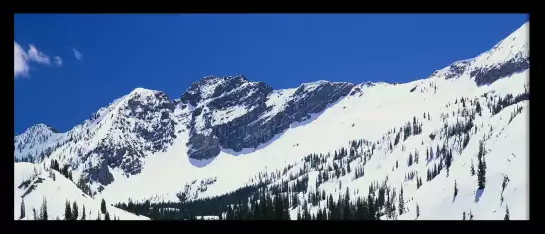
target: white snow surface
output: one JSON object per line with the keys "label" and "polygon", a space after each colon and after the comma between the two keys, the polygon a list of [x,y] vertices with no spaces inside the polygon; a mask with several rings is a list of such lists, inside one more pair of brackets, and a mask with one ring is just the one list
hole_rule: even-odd
{"label": "white snow surface", "polygon": [[[508,205],[511,219],[529,219],[529,177],[528,173],[529,145],[529,121],[528,117],[529,101],[523,101],[508,107],[493,115],[486,106],[492,97],[495,101],[509,93],[515,96],[524,92],[529,86],[529,70],[500,79],[490,85],[478,87],[469,75],[474,68],[495,66],[512,58],[528,57],[529,43],[528,36],[529,22],[520,28],[488,51],[474,58],[457,63],[468,65],[460,76],[450,79],[445,79],[447,68],[438,71],[428,78],[402,84],[366,83],[353,87],[361,89],[358,95],[346,96],[323,111],[300,123],[292,124],[290,128],[255,149],[243,149],[240,153],[225,149],[215,159],[199,161],[189,159],[186,154],[189,130],[185,125],[195,106],[182,109],[179,105],[174,113],[178,120],[175,143],[165,151],[148,155],[143,159],[144,167],[141,173],[133,176],[126,177],[120,169],[111,169],[115,180],[93,199],[84,197],[77,193],[62,195],[58,202],[59,218],[63,213],[65,200],[79,199],[93,207],[103,198],[110,203],[149,200],[153,202],[166,201],[178,201],[176,194],[186,190],[192,199],[221,195],[251,183],[260,172],[272,172],[290,165],[295,165],[291,170],[298,171],[302,165],[301,159],[312,153],[332,153],[342,147],[348,148],[349,141],[363,139],[376,143],[377,148],[365,165],[365,176],[354,180],[353,172],[320,185],[317,189],[333,195],[335,199],[346,192],[347,188],[357,196],[366,197],[370,183],[387,180],[387,184],[398,191],[403,186],[406,212],[397,219],[416,219],[416,204],[420,211],[419,219],[438,219],[461,220],[463,212],[472,213],[475,219],[502,219]],[[424,151],[428,148],[443,144],[456,145],[455,140],[440,138],[444,122],[442,118],[451,125],[464,118],[458,110],[462,111],[461,97],[467,99],[466,104],[471,111],[475,108],[468,100],[478,101],[482,108],[482,116],[476,115],[469,143],[463,151],[453,150],[453,159],[448,178],[445,169],[432,181],[426,182],[426,171],[433,163],[426,164]],[[97,120],[84,122],[65,134],[77,136],[89,128],[94,139],[101,139],[109,128],[107,119],[123,97],[108,108],[100,111],[101,115]],[[477,191],[477,177],[469,175],[471,162],[477,169],[477,153],[481,139],[485,139],[487,171],[485,191]],[[390,151],[388,147],[396,133],[388,134],[389,130],[401,128],[415,117],[422,123],[422,133],[402,141]],[[273,108],[265,118],[282,111],[286,102],[296,89],[285,89],[272,92],[266,104]],[[32,171],[33,164],[16,163],[16,187],[18,174],[20,179]],[[423,185],[417,190],[416,180],[406,181],[404,176],[409,172],[417,172],[423,179]],[[246,110],[232,108],[217,115],[230,120]],[[61,154],[78,149],[76,144],[61,147],[52,153],[57,158],[64,158]],[[42,200],[40,193],[33,192],[35,201],[25,200],[27,215],[31,215],[30,204],[40,205]],[[408,167],[407,160],[409,152],[420,152],[420,162]],[[60,193],[52,194],[47,190],[42,193],[54,203]],[[309,175],[309,188],[313,187],[317,173],[312,171]],[[508,176],[509,182],[503,192],[503,201],[500,201],[504,176]],[[80,148],[95,144],[96,140],[80,141]],[[48,184],[57,184],[65,178],[59,175],[56,182],[44,182],[36,191]],[[15,216],[17,217],[20,204],[16,188]],[[523,111],[510,121],[510,116],[518,106]],[[210,91],[202,92],[203,98],[211,96],[214,88],[210,85]],[[363,164],[359,159],[351,162],[351,169]],[[319,82],[303,84],[308,89],[316,88]],[[459,190],[458,195],[453,199],[454,180]],[[216,181],[204,186],[202,180]],[[77,157],[67,156],[65,160],[77,160]],[[423,119],[423,113],[430,114],[430,119]],[[438,135],[433,140],[428,136],[432,133]],[[296,215],[295,208],[291,213],[293,219]],[[398,160],[399,168],[392,170]],[[326,206],[323,200],[318,207]],[[128,215],[126,219],[139,218]],[[72,189],[68,184],[61,187]],[[316,212],[316,206],[310,212]],[[205,186],[205,191],[198,191]],[[307,197],[300,194],[301,199]]]}
{"label": "white snow surface", "polygon": [[[193,190],[194,199],[219,195],[239,188],[260,172],[281,169],[287,165],[300,162],[301,158],[311,153],[327,153],[347,145],[349,140],[364,138],[376,142],[390,129],[401,126],[415,116],[421,117],[424,112],[431,113],[431,120],[423,122],[423,131],[421,135],[411,137],[405,142],[406,152],[402,152],[400,144],[390,154],[379,148],[365,167],[367,175],[353,182],[349,175],[341,179],[343,186],[359,190],[362,196],[366,196],[367,188],[372,181],[383,180],[387,175],[389,183],[395,187],[404,186],[406,200],[411,199],[406,206],[420,205],[421,219],[461,219],[463,211],[472,211],[475,219],[503,219],[505,204],[509,205],[511,219],[528,219],[528,125],[528,101],[506,108],[492,117],[483,106],[483,116],[476,119],[476,126],[484,125],[471,139],[467,148],[460,154],[455,153],[449,178],[445,178],[444,172],[430,182],[423,185],[419,191],[413,191],[416,185],[412,182],[404,182],[404,175],[411,170],[426,172],[425,163],[406,169],[407,154],[417,148],[422,155],[426,148],[443,143],[426,136],[442,127],[441,113],[450,113],[458,108],[453,105],[454,100],[463,96],[472,99],[478,97],[483,102],[482,94],[491,90],[502,96],[508,93],[515,95],[523,92],[528,76],[528,71],[499,81],[491,85],[477,88],[474,82],[461,80],[455,82],[443,81],[439,90],[457,90],[461,92],[409,93],[410,87],[422,80],[400,85],[379,84],[367,88],[361,97],[347,97],[325,111],[314,120],[290,129],[256,149],[244,149],[241,154],[223,150],[217,158],[203,163],[205,167],[195,167],[186,156],[187,131],[180,134],[176,142],[167,152],[154,154],[146,158],[145,167],[141,174],[127,178],[119,175],[115,176],[116,181],[107,187],[101,195],[112,201],[142,200],[152,198],[156,201],[177,200],[176,193],[191,181],[212,178],[218,178],[205,192],[197,192],[196,186]],[[494,127],[493,135],[501,134],[486,141],[486,147],[490,151],[486,156],[488,165],[487,180],[490,185],[485,191],[479,203],[475,202],[476,177],[470,177],[468,164],[472,161],[477,162],[476,156],[480,135],[487,133],[490,125]],[[512,180],[504,193],[504,202],[500,204],[499,196],[504,173]],[[507,122],[514,106],[524,106],[523,110],[509,125]],[[454,204],[452,203],[453,183],[456,179],[460,192]],[[329,193],[344,193],[340,190],[334,190],[326,183],[319,187]],[[392,173],[391,169],[397,159],[401,162],[400,169]],[[409,213],[398,218],[414,218],[409,207]],[[146,190],[139,189],[142,184],[146,184]],[[445,108],[445,103],[451,103],[451,108]],[[513,153],[517,158],[510,158]]]}

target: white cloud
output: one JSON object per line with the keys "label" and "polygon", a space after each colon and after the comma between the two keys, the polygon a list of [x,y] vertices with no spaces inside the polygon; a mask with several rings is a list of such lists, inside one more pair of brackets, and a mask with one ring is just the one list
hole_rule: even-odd
{"label": "white cloud", "polygon": [[29,68],[27,63],[26,61],[27,57],[25,52],[20,46],[17,42],[14,42],[14,77],[16,78],[20,76],[26,76],[28,73]]}
{"label": "white cloud", "polygon": [[80,52],[74,48],[73,49],[74,55],[76,59],[81,60],[82,60],[83,56],[81,53],[82,52]]}
{"label": "white cloud", "polygon": [[37,50],[35,46],[31,44],[29,47],[30,47],[29,51],[27,52],[28,58],[28,59],[38,63],[47,64],[51,64],[49,56],[48,56],[41,52]]}
{"label": "white cloud", "polygon": [[59,66],[61,66],[63,62],[62,63],[62,59],[58,56],[55,56],[54,59],[54,63]]}
{"label": "white cloud", "polygon": [[[34,62],[42,64],[51,65],[51,61],[49,56],[40,51],[33,45],[29,45],[29,50],[25,51],[18,43],[14,41],[14,77],[15,79],[22,76],[27,76],[29,73],[29,62]],[[54,56],[54,63],[59,66],[63,65],[62,64],[62,59],[58,56]]]}

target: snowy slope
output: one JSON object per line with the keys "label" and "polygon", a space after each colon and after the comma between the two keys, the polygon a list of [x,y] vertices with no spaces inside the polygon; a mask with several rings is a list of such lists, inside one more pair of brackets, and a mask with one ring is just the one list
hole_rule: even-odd
{"label": "snowy slope", "polygon": [[[47,202],[47,209],[49,220],[53,220],[57,218],[64,219],[65,205],[66,201],[70,201],[71,206],[74,201],[78,204],[79,210],[78,218],[83,215],[83,207],[85,205],[86,219],[91,220],[96,220],[100,215],[101,221],[106,217],[100,211],[101,200],[94,199],[83,193],[73,182],[62,176],[59,172],[49,169],[47,171],[42,167],[38,165],[29,163],[15,163],[14,170],[14,219],[19,220],[21,213],[21,204],[24,199],[25,217],[21,219],[25,220],[29,220],[33,219],[33,208],[39,213],[44,197]],[[148,218],[142,216],[138,216],[108,205],[107,210],[112,220],[115,216],[122,220],[147,220]],[[29,181],[28,185],[24,186],[24,181]]]}
{"label": "snowy slope", "polygon": [[[191,137],[213,129],[205,127],[225,124],[258,108],[265,108],[265,112],[256,117],[255,122],[270,120],[308,93],[322,88],[326,81],[303,84],[297,88],[271,91],[259,98],[265,98],[262,107],[249,98],[254,90],[269,90],[257,82],[237,81],[240,86],[224,87],[233,80],[208,77],[193,85],[181,100],[174,100],[171,108],[159,108],[163,114],[150,113],[150,118],[135,118],[152,131],[162,116],[172,122],[171,130],[174,137],[158,137],[162,150],[138,150],[135,156],[128,151],[122,158],[123,164],[107,164],[103,168],[112,175],[108,184],[91,181],[97,188],[96,200],[103,198],[110,203],[150,200],[154,202],[179,200],[179,195],[184,194],[189,200],[221,195],[249,184],[256,184],[264,173],[274,174],[278,169],[280,176],[273,179],[272,185],[294,180],[289,177],[304,169],[309,179],[307,191],[300,193],[298,198],[308,200],[308,192],[312,190],[324,191],[336,198],[346,193],[347,188],[353,196],[367,197],[370,184],[383,184],[398,192],[403,187],[406,213],[392,217],[385,215],[381,219],[416,219],[416,204],[420,211],[419,219],[462,219],[463,212],[472,214],[474,219],[503,219],[507,205],[512,219],[528,219],[529,186],[528,181],[528,99],[519,100],[508,106],[497,105],[500,99],[505,100],[508,94],[515,97],[529,93],[529,22],[490,49],[474,58],[456,62],[433,73],[430,77],[402,84],[372,83],[368,82],[353,86],[349,94],[331,103],[321,112],[308,114],[309,118],[290,123],[288,128],[257,147],[238,150],[221,148],[218,156],[200,160],[189,157]],[[76,179],[84,168],[109,160],[96,153],[84,160],[79,156],[91,151],[104,139],[122,139],[113,141],[108,145],[139,148],[152,142],[127,128],[117,131],[114,125],[129,121],[126,114],[120,119],[118,110],[137,92],[152,97],[158,92],[139,89],[99,111],[99,117],[76,127],[67,134],[66,138],[84,138],[78,142],[69,141],[53,152],[48,160],[55,159],[74,166]],[[444,146],[453,153],[448,178],[445,168],[429,182],[425,180],[428,170],[445,162],[444,156],[426,160],[426,150]],[[476,169],[479,143],[483,138],[486,151],[486,189],[477,191],[477,176],[470,173],[471,163]],[[405,140],[402,133],[398,144],[394,144],[396,136],[409,123],[414,121],[423,127],[421,133],[411,133]],[[333,156],[341,147],[347,149],[352,147],[350,142],[364,139],[366,143],[353,149],[356,155],[337,158]],[[340,164],[344,169],[348,163],[352,171],[338,177],[326,169]],[[304,158],[310,154],[323,154],[323,161],[311,168]],[[331,179],[316,186],[317,175],[329,172]],[[473,123],[461,134],[451,130],[458,124],[465,125],[469,122]],[[412,173],[425,182],[417,189],[416,180],[405,178]],[[131,165],[135,160],[139,169],[128,172],[122,165]],[[407,160],[419,153],[420,161],[409,166]],[[364,168],[365,175],[355,179],[355,168]],[[321,201],[318,206],[311,206],[311,213],[324,206],[326,201]],[[453,200],[454,180],[459,191]],[[162,99],[150,98],[155,103],[167,103]],[[228,106],[216,100],[229,99]],[[509,182],[502,189],[502,183],[507,176]],[[290,212],[293,219],[296,215],[296,208]],[[232,97],[237,97],[239,102],[232,102]],[[477,101],[482,109],[478,114]]]}

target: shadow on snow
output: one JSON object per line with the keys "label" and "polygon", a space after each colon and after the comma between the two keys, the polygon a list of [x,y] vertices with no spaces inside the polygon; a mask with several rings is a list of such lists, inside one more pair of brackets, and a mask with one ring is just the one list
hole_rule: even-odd
{"label": "shadow on snow", "polygon": [[482,195],[484,191],[484,189],[477,189],[475,193],[475,203],[478,203],[479,202]]}

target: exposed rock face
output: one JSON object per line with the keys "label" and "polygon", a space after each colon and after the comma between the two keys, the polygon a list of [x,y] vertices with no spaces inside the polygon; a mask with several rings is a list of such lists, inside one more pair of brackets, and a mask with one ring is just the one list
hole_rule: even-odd
{"label": "exposed rock face", "polygon": [[470,61],[459,61],[452,64],[448,67],[448,71],[445,75],[445,79],[450,79],[458,77],[463,74],[466,69],[470,63]]}
{"label": "exposed rock face", "polygon": [[174,127],[175,123],[171,116],[174,110],[174,106],[163,92],[142,89],[138,88],[113,107],[109,113],[112,118],[104,121],[110,126],[105,137],[91,150],[82,156],[84,161],[93,156],[98,156],[100,162],[88,167],[83,171],[92,179],[98,181],[105,186],[113,181],[113,177],[108,170],[108,166],[112,168],[120,168],[128,175],[134,175],[140,173],[142,166],[141,159],[148,153],[152,153],[166,150],[167,147],[171,145],[176,137],[174,133]]}
{"label": "exposed rock face", "polygon": [[93,167],[88,168],[85,172],[86,172],[87,178],[93,181],[97,181],[103,185],[107,185],[113,182],[114,180],[113,176],[110,172],[108,168],[108,162],[105,160],[101,160],[101,163]]}
{"label": "exposed rock face", "polygon": [[336,83],[321,81],[302,85],[296,89],[275,90],[261,82],[249,82],[242,76],[234,77],[206,77],[200,81],[193,84],[181,97],[181,102],[194,107],[190,124],[190,134],[188,156],[195,159],[208,159],[217,156],[222,148],[231,149],[238,152],[245,148],[253,148],[272,139],[276,135],[287,129],[291,123],[303,120],[311,116],[309,114],[321,112],[330,104],[336,101],[341,97],[348,95],[353,86],[349,83]]}
{"label": "exposed rock face", "polygon": [[495,67],[487,68],[489,67],[474,69],[470,74],[474,79],[478,86],[487,85],[491,84],[497,80],[501,78],[506,77],[512,74],[522,72],[530,67],[529,58],[513,58],[504,63],[501,64]]}

